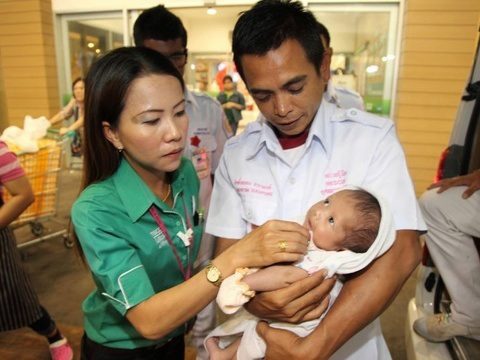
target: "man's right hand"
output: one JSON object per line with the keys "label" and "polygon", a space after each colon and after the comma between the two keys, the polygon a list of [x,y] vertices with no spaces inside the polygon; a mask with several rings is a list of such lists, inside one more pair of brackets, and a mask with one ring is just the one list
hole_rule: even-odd
{"label": "man's right hand", "polygon": [[442,180],[429,186],[427,189],[438,188],[438,193],[441,193],[450,188],[456,186],[465,186],[468,188],[462,193],[462,198],[466,199],[469,197],[475,192],[480,189],[480,170],[476,170],[466,175],[460,176],[455,177]]}
{"label": "man's right hand", "polygon": [[245,306],[247,310],[256,316],[261,318],[291,323],[298,323],[318,318],[325,312],[328,307],[329,299],[329,294],[335,283],[336,278],[325,279],[326,272],[322,271],[318,271],[311,276],[302,280],[298,281],[287,287],[274,291],[259,293]]}

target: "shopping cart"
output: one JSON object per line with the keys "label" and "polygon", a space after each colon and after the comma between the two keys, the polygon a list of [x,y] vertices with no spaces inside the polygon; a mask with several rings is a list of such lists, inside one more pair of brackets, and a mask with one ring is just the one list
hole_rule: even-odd
{"label": "shopping cart", "polygon": [[[57,132],[53,131],[49,131],[47,137],[38,141],[39,151],[34,153],[19,153],[13,149],[11,150],[16,152],[20,163],[32,187],[35,197],[35,201],[10,225],[14,228],[26,225],[30,225],[31,231],[35,238],[17,245],[18,248],[29,246],[46,240],[59,237],[63,237],[64,245],[69,248],[73,247],[73,242],[68,235],[67,229],[64,229],[45,234],[45,228],[41,221],[54,216],[56,213],[58,201],[57,197],[58,191],[58,183],[65,140],[59,137]],[[3,197],[6,203],[11,197],[6,190]]]}

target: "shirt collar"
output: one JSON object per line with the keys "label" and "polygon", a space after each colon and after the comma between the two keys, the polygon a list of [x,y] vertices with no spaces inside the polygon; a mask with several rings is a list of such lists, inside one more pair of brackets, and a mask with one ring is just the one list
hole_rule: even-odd
{"label": "shirt collar", "polygon": [[[319,141],[319,142],[327,153],[330,145],[328,130],[328,124],[334,115],[337,106],[327,102],[322,99],[320,106],[312,122],[310,129],[309,134],[305,143],[307,149],[314,140]],[[247,128],[248,134],[259,133],[258,142],[251,147],[251,150],[248,154],[248,159],[253,158],[264,148],[275,153],[283,150],[273,130],[268,123],[264,116],[260,114],[256,122]]]}
{"label": "shirt collar", "polygon": [[195,97],[191,91],[186,88],[185,87],[184,96],[185,96],[185,100],[187,103],[192,105],[192,107],[198,108],[199,106],[197,101],[195,98]]}
{"label": "shirt collar", "polygon": [[[124,205],[127,212],[132,221],[135,222],[148,211],[150,207],[154,204],[161,210],[167,210],[166,205],[157,198],[127,161],[122,158],[119,167],[113,176],[112,176],[114,184],[121,200]],[[182,193],[184,177],[179,171],[175,171],[172,176],[172,193],[174,201],[181,192]]]}

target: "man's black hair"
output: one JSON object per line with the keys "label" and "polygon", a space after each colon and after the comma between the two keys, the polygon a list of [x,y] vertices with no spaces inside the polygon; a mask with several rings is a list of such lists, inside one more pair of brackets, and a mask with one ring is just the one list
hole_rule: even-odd
{"label": "man's black hair", "polygon": [[223,83],[227,80],[230,80],[230,82],[233,82],[233,80],[232,76],[228,75],[225,75],[222,81]]}
{"label": "man's black hair", "polygon": [[242,13],[236,24],[233,32],[232,49],[237,70],[245,81],[241,60],[241,57],[246,54],[264,56],[268,51],[278,49],[285,40],[291,39],[296,40],[300,43],[304,50],[310,63],[314,65],[318,74],[323,59],[324,49],[320,36],[318,22],[312,13],[304,8],[301,2],[286,0],[262,0],[246,12]]}
{"label": "man's black hair", "polygon": [[137,46],[143,46],[144,41],[150,39],[166,41],[180,38],[184,47],[187,47],[187,33],[180,19],[162,5],[158,5],[158,6],[144,10],[140,15],[135,22],[133,31],[135,44]]}
{"label": "man's black hair", "polygon": [[325,42],[326,47],[330,47],[331,38],[328,30],[321,22],[318,22],[317,25],[319,29],[320,35],[324,38]]}

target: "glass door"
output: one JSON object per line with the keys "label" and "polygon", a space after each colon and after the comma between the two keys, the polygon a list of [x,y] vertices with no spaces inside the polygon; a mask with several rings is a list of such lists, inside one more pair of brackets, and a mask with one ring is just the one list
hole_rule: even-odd
{"label": "glass door", "polygon": [[59,60],[61,64],[60,68],[62,73],[60,73],[62,101],[64,104],[68,100],[71,94],[71,85],[72,81],[79,77],[85,77],[91,65],[96,58],[106,52],[112,49],[124,46],[124,29],[122,12],[113,12],[109,13],[99,13],[67,15],[62,16],[60,21],[62,50]]}
{"label": "glass door", "polygon": [[397,40],[398,22],[398,3],[382,5],[370,4],[356,5],[352,4],[330,5],[310,4],[309,9],[314,13],[318,20],[326,26],[330,33],[333,52],[331,67],[331,79],[336,86],[343,87],[356,91],[363,97],[366,111],[392,117],[392,105],[398,48]]}

